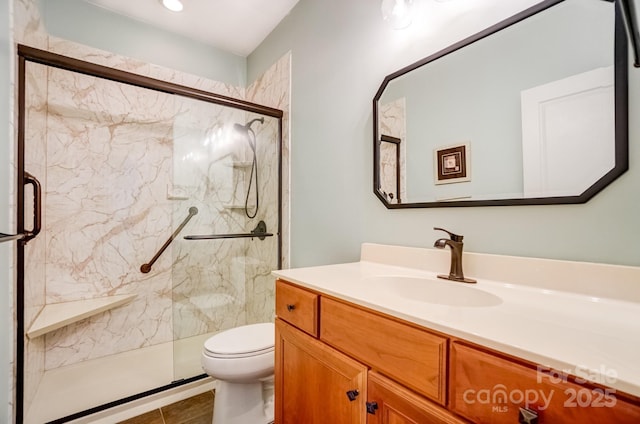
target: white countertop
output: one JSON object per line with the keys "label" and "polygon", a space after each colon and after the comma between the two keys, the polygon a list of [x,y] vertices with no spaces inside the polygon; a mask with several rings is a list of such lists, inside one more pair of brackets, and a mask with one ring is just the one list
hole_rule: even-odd
{"label": "white countertop", "polygon": [[[575,292],[551,290],[547,288],[479,278],[472,287],[497,296],[501,299],[501,303],[490,306],[452,306],[429,303],[395,295],[393,291],[370,284],[368,278],[375,276],[398,276],[436,279],[436,273],[448,273],[448,266],[436,272],[368,260],[380,256],[366,254],[367,247],[363,245],[362,261],[351,263],[274,271],[276,276],[314,290],[429,328],[457,337],[558,370],[590,380],[636,396],[640,396],[640,303]],[[633,267],[622,267],[628,280],[637,281],[637,287],[626,281],[626,289],[640,290],[640,270]],[[573,271],[582,264],[574,262],[566,262],[568,271]],[[419,255],[439,255],[430,249],[420,249]],[[543,268],[545,260],[536,260],[536,270]],[[562,261],[548,261],[553,267],[562,267]],[[474,274],[465,271],[465,277],[477,278]],[[385,246],[371,245],[380,252]],[[463,284],[444,280],[440,280],[446,284]],[[605,285],[617,286],[609,281],[601,281]]]}

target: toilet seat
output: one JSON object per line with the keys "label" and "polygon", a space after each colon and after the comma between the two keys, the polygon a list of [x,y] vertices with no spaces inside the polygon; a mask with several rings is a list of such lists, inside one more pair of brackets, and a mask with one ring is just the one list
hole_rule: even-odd
{"label": "toilet seat", "polygon": [[209,357],[224,359],[244,358],[258,356],[268,354],[274,351],[274,338],[275,328],[273,323],[261,323],[242,326],[230,329],[217,334],[209,338],[204,344],[204,354]]}

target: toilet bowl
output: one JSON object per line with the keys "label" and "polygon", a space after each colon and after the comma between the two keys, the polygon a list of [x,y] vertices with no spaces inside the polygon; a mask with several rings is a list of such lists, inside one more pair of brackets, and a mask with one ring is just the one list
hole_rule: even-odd
{"label": "toilet bowl", "polygon": [[206,340],[202,353],[201,362],[203,370],[210,376],[217,380],[214,403],[213,424],[267,424],[273,421],[272,398],[272,385],[275,357],[274,351],[275,339],[275,328],[273,323],[260,323],[233,328],[217,334]]}

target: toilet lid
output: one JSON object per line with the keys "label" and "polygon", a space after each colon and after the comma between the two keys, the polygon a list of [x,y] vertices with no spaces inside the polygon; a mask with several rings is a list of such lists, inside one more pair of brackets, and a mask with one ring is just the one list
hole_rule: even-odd
{"label": "toilet lid", "polygon": [[217,334],[207,339],[204,345],[205,351],[209,354],[216,356],[222,355],[229,356],[241,356],[256,355],[270,351],[274,349],[275,341],[275,328],[273,323],[261,323],[242,326],[230,329]]}

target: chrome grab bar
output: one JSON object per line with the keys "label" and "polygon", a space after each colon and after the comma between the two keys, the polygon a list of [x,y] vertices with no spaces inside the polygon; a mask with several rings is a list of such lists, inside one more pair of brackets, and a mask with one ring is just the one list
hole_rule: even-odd
{"label": "chrome grab bar", "polygon": [[198,213],[198,209],[194,206],[189,208],[189,214],[173,233],[167,241],[163,245],[151,260],[147,263],[141,265],[140,270],[143,273],[147,273],[151,271],[152,266],[161,255],[181,231],[184,227],[190,220],[194,216]]}

